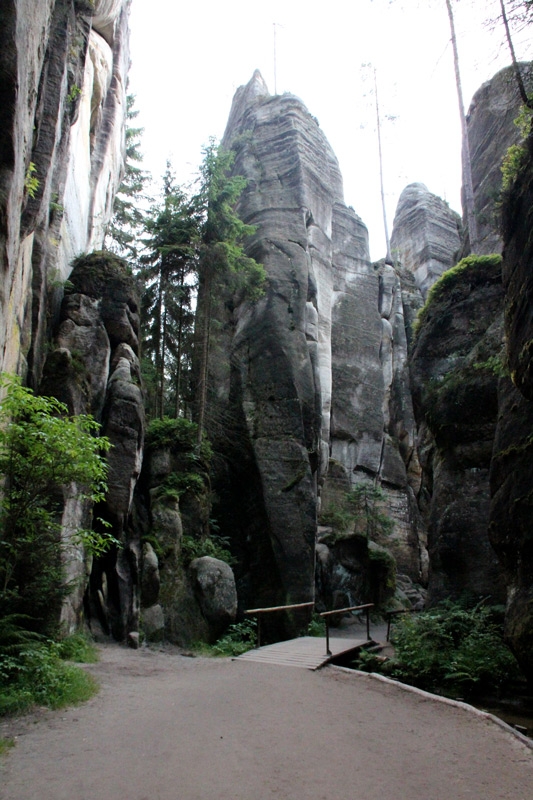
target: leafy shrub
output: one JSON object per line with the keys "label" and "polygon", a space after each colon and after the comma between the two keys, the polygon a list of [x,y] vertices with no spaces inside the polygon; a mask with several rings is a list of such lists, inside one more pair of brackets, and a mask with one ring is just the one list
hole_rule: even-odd
{"label": "leafy shrub", "polygon": [[160,485],[157,489],[157,497],[164,497],[177,500],[186,492],[190,492],[197,495],[201,495],[206,489],[204,480],[200,474],[193,472],[185,472],[183,473],[170,473]]}
{"label": "leafy shrub", "polygon": [[24,648],[18,655],[0,651],[0,716],[8,714],[19,713],[36,704],[43,705],[53,708],[59,708],[87,700],[97,691],[97,685],[94,679],[82,669],[71,664],[64,663],[60,658],[57,645],[51,641]]}
{"label": "leafy shrub", "polygon": [[184,535],[181,541],[181,551],[182,561],[185,566],[191,563],[194,559],[206,556],[218,559],[225,562],[230,565],[234,564],[234,559],[229,549],[229,541],[226,537],[222,537],[212,533],[211,535],[198,539],[188,535]]}
{"label": "leafy shrub", "polygon": [[324,619],[318,613],[314,612],[312,618],[308,626],[307,633],[308,636],[319,637],[324,637],[326,634],[326,627]]}
{"label": "leafy shrub", "polygon": [[[102,455],[109,446],[109,440],[94,436],[100,426],[88,415],[69,417],[67,407],[52,397],[36,396],[15,377],[3,375],[0,384],[7,392],[0,404],[0,475],[3,479],[2,493],[0,501],[0,617],[20,614],[33,617],[33,626],[43,632],[53,625],[62,600],[68,590],[63,580],[61,527],[58,519],[64,502],[63,489],[76,483],[79,498],[95,503],[105,498],[107,467]],[[104,533],[78,531],[73,535],[92,552],[101,552],[116,540]]]}
{"label": "leafy shrub", "polygon": [[518,677],[519,673],[515,659],[503,642],[500,626],[496,623],[491,609],[480,605],[470,609],[454,603],[445,603],[428,611],[415,615],[406,615],[396,624],[393,637],[395,648],[395,658],[383,665],[383,671],[396,678],[424,689],[440,692],[448,696],[473,694],[482,691],[500,690],[505,683]]}
{"label": "leafy shrub", "polygon": [[517,144],[512,144],[508,149],[504,157],[501,165],[502,181],[502,192],[508,192],[525,162],[527,155],[527,149],[525,141],[531,131],[532,119],[532,109],[523,104],[514,123],[519,130],[521,141]]}
{"label": "leafy shrub", "polygon": [[63,639],[57,643],[57,650],[59,657],[63,660],[73,661],[79,663],[95,663],[99,660],[98,652],[93,642],[89,637],[82,633],[76,633]]}
{"label": "leafy shrub", "polygon": [[254,647],[256,643],[257,629],[257,624],[256,620],[250,619],[245,619],[244,621],[230,625],[225,634],[212,645],[199,643],[193,648],[202,655],[228,657],[241,655]]}
{"label": "leafy shrub", "polygon": [[164,417],[160,419],[154,419],[149,423],[146,433],[146,443],[148,447],[168,447],[185,451],[189,451],[208,464],[212,456],[212,449],[210,443],[204,439],[199,449],[197,444],[198,430],[197,424],[181,417],[176,418]]}

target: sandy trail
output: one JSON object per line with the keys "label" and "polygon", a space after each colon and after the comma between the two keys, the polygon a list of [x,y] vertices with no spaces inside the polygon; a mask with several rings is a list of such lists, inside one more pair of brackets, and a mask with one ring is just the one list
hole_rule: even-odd
{"label": "sandy trail", "polygon": [[173,651],[129,650],[113,645],[102,648],[101,662],[89,668],[100,682],[101,692],[85,705],[57,712],[45,712],[0,725],[0,735],[17,736],[17,746],[2,759],[0,770],[0,797],[4,800],[257,800],[399,800],[417,798],[432,800],[529,800],[533,797],[533,751],[505,729],[474,714],[372,679],[330,667],[318,672],[222,659],[186,658]]}

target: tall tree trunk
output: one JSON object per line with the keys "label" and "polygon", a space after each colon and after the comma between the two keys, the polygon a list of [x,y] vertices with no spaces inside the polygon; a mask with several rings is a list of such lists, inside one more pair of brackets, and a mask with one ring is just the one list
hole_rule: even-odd
{"label": "tall tree trunk", "polygon": [[162,419],[164,415],[164,390],[166,351],[167,321],[167,311],[165,306],[163,312],[162,330],[160,359],[158,381],[158,395],[159,415]]}
{"label": "tall tree trunk", "polygon": [[200,361],[197,394],[197,404],[198,414],[197,418],[198,430],[197,441],[201,445],[205,423],[207,396],[208,366],[209,357],[211,314],[212,272],[211,266],[208,266],[205,272],[204,291],[204,297],[201,312]]}
{"label": "tall tree trunk", "polygon": [[157,303],[155,310],[154,330],[154,338],[153,347],[155,374],[154,399],[154,417],[162,417],[162,411],[159,405],[160,394],[159,391],[159,377],[161,372],[162,334],[163,298],[163,279],[160,272],[159,277]]}
{"label": "tall tree trunk", "polygon": [[381,128],[379,106],[377,80],[376,69],[374,69],[374,77],[375,99],[377,126],[378,145],[379,157],[380,183],[382,206],[384,229],[386,244],[386,263],[391,265],[393,264],[390,245],[390,240],[388,230],[384,185],[383,168],[381,133]]}
{"label": "tall tree trunk", "polygon": [[504,0],[500,0],[500,4],[502,19],[506,33],[506,37],[512,61],[513,69],[518,88],[519,93],[523,104],[529,108],[533,108],[533,99],[529,99],[522,76],[519,64],[517,60],[511,35],[506,11],[504,3]]}
{"label": "tall tree trunk", "polygon": [[459,66],[459,60],[455,28],[454,19],[451,0],[446,0],[446,4],[449,18],[456,84],[460,116],[462,137],[462,150],[463,182],[465,209],[471,252],[476,253],[479,249],[479,245],[474,198],[470,151],[461,80]]}
{"label": "tall tree trunk", "polygon": [[178,325],[177,344],[176,362],[177,362],[175,382],[176,401],[175,402],[175,415],[177,419],[180,414],[181,379],[182,373],[182,366],[181,362],[182,358],[183,321],[183,299],[184,277],[183,270],[180,271],[180,285],[181,291],[180,296],[179,319]]}

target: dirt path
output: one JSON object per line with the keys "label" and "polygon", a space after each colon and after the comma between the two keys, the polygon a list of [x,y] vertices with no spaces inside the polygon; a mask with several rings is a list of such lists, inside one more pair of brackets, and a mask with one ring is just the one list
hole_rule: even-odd
{"label": "dirt path", "polygon": [[100,682],[101,692],[87,704],[66,711],[49,712],[0,726],[0,735],[17,735],[17,745],[2,759],[0,769],[0,797],[5,800],[255,800],[474,800],[530,800],[533,795],[533,751],[496,723],[468,712],[366,677],[329,667],[315,673],[302,669],[227,660],[186,658],[172,652],[132,651],[115,646],[104,647],[101,662],[90,669]]}

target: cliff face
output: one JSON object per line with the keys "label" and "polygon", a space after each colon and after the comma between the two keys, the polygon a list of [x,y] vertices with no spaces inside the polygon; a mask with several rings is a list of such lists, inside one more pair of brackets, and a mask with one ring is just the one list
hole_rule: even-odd
{"label": "cliff face", "polygon": [[[413,360],[413,390],[420,431],[420,455],[423,466],[422,510],[428,525],[430,564],[429,596],[431,601],[468,594],[506,598],[502,570],[507,571],[508,556],[502,556],[502,544],[508,524],[517,509],[514,492],[521,483],[509,465],[517,437],[523,435],[525,398],[520,397],[505,374],[506,360],[503,350],[503,308],[507,306],[508,359],[520,387],[519,362],[529,335],[523,321],[528,318],[527,280],[519,248],[527,249],[524,236],[517,238],[518,225],[514,223],[512,269],[505,260],[503,287],[497,259],[490,264],[482,260],[445,277],[430,300],[420,324]],[[498,201],[501,185],[501,163],[510,144],[517,142],[518,130],[513,121],[518,112],[519,100],[510,69],[502,70],[475,94],[469,111],[468,122],[476,210],[483,253],[502,252]],[[407,224],[407,231],[393,236],[408,241],[404,251],[409,254],[409,230],[416,215],[417,201],[406,203],[411,193],[409,186],[398,208],[398,225]],[[491,530],[490,539],[495,546],[502,564],[498,564],[489,543],[489,523]],[[518,578],[509,576],[504,581],[512,587]],[[515,564],[522,546],[515,544]]]}
{"label": "cliff face", "polygon": [[37,386],[41,372],[48,314],[57,314],[60,295],[57,285],[68,277],[72,256],[102,246],[104,232],[122,168],[125,103],[125,78],[128,66],[127,23],[130,0],[47,0],[37,3],[26,0],[7,0],[0,10],[0,72],[2,76],[0,114],[0,260],[2,275],[0,294],[0,370],[23,372],[28,368],[28,380]]}
{"label": "cliff face", "polygon": [[[326,480],[330,456],[343,467],[348,486],[377,477],[387,486],[387,504],[397,523],[393,540],[409,571],[418,577],[421,572],[420,542],[407,541],[406,530],[412,531],[410,478],[416,481],[414,446],[414,421],[406,377],[406,353],[402,298],[398,277],[390,267],[370,265],[366,228],[356,214],[344,204],[338,163],[319,127],[298,99],[290,95],[270,97],[259,73],[237,92],[223,143],[236,149],[235,171],[249,181],[240,201],[239,216],[256,227],[248,253],[264,264],[269,278],[264,297],[253,305],[226,297],[225,309],[219,308],[220,326],[211,354],[212,413],[207,425],[220,457],[215,488],[221,500],[218,512],[225,531],[232,536],[244,567],[239,578],[242,600],[261,606],[310,600],[314,598],[314,553],[320,490]],[[225,373],[220,364],[230,363]]]}
{"label": "cliff face", "polygon": [[496,601],[504,600],[504,591],[496,556],[490,545],[488,535],[490,500],[489,474],[498,410],[498,374],[501,367],[501,308],[503,301],[500,258],[494,255],[491,259],[467,261],[437,284],[423,313],[412,359],[412,381],[415,405],[420,423],[420,453],[423,466],[423,485],[420,500],[428,526],[428,545],[430,561],[429,600],[435,602],[448,598],[491,596]]}
{"label": "cliff face", "polygon": [[499,389],[500,410],[491,471],[491,485],[492,495],[490,536],[503,568],[507,587],[506,636],[525,674],[533,682],[533,537],[531,527],[531,506],[533,475],[531,466],[533,411],[533,317],[531,312],[533,289],[533,250],[530,233],[533,222],[533,143],[530,138],[526,146],[523,167],[504,201],[503,212],[504,223],[503,280],[505,291],[505,315],[506,353],[510,376],[502,379]]}
{"label": "cliff face", "polygon": [[[501,163],[508,148],[519,141],[520,133],[514,122],[522,105],[512,68],[508,67],[502,70],[481,86],[474,96],[468,110],[467,121],[469,144],[471,156],[475,211],[478,226],[479,254],[502,253],[501,222],[498,200],[502,182]],[[530,83],[529,64],[528,69],[524,71],[526,86]]]}

